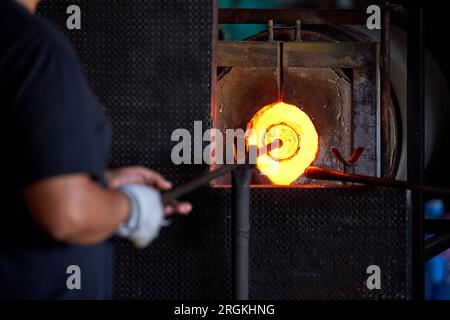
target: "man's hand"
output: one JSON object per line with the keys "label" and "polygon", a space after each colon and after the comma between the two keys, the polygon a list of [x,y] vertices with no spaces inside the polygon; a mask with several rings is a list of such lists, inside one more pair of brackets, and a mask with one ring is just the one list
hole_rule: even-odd
{"label": "man's hand", "polygon": [[[171,190],[172,184],[168,181],[160,174],[144,167],[136,166],[134,167],[126,167],[113,170],[107,172],[106,177],[108,185],[111,189],[116,189],[127,184],[141,184],[151,186],[161,191]],[[166,217],[176,213],[184,215],[188,214],[192,209],[192,205],[187,202],[183,202],[165,206],[165,213]]]}

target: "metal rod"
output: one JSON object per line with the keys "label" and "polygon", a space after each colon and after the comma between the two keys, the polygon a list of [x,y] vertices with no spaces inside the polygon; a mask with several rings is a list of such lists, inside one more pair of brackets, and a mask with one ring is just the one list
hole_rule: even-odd
{"label": "metal rod", "polygon": [[389,1],[386,1],[383,11],[383,18],[381,36],[380,74],[381,88],[380,119],[381,141],[381,176],[392,178],[393,174],[389,159],[390,131],[390,115],[391,93],[390,64],[390,6]]}
{"label": "metal rod", "polygon": [[268,20],[268,41],[273,41],[274,39],[274,25],[273,20]]}
{"label": "metal rod", "polygon": [[296,20],[295,38],[295,41],[300,42],[302,41],[301,36],[301,20]]}
{"label": "metal rod", "polygon": [[284,46],[283,42],[279,42],[278,66],[278,84],[277,82],[278,88],[278,100],[283,103],[284,97]]}
{"label": "metal rod", "polygon": [[[276,149],[281,148],[283,145],[283,141],[279,139],[277,139],[273,141],[268,145],[266,145],[258,149],[257,148],[257,153],[258,157],[266,154],[271,152]],[[248,153],[250,153],[249,160],[251,160],[253,161],[249,164],[256,164],[256,159],[252,159],[251,156],[251,152]]]}
{"label": "metal rod", "polygon": [[407,189],[424,192],[437,193],[444,195],[450,195],[450,189],[439,188],[422,184],[408,182],[382,178],[358,175],[354,175],[331,170],[315,167],[310,167],[306,169],[304,176],[308,178],[318,180],[339,181],[344,182],[359,183],[368,185],[401,189]]}
{"label": "metal rod", "polygon": [[250,191],[251,171],[249,167],[243,166],[236,169],[232,172],[232,244],[233,248],[232,261],[233,271],[232,275],[233,281],[233,298],[236,300],[249,300],[249,252],[250,212]]}
{"label": "metal rod", "polygon": [[[180,197],[193,191],[215,179],[227,174],[240,167],[247,167],[252,166],[247,164],[239,164],[230,164],[224,165],[216,169],[194,179],[183,185],[172,190],[166,192],[162,194],[162,201],[164,205],[169,204],[176,201]],[[283,144],[282,140],[277,139],[270,144],[266,146],[261,147],[257,152],[259,156],[270,152],[275,149],[280,148]]]}
{"label": "metal rod", "polygon": [[189,193],[210,182],[211,181],[231,172],[237,168],[241,166],[246,166],[242,164],[232,164],[230,165],[224,165],[215,170],[209,172],[192,180],[185,184],[170,191],[166,192],[162,194],[162,201],[164,205],[169,204],[175,201],[182,196]]}
{"label": "metal rod", "polygon": [[427,261],[435,257],[446,250],[450,248],[450,231],[447,232],[442,234],[438,234],[433,236],[425,241],[425,260]]}

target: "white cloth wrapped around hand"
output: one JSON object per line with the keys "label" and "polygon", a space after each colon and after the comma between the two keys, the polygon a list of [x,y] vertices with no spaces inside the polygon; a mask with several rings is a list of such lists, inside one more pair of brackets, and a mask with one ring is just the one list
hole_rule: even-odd
{"label": "white cloth wrapped around hand", "polygon": [[118,228],[117,235],[121,237],[129,240],[138,248],[142,249],[148,246],[159,234],[161,227],[167,225],[164,218],[164,212],[160,192],[153,188],[144,185],[132,184],[128,184],[119,188],[119,191],[126,195],[130,203],[130,209],[129,218]]}

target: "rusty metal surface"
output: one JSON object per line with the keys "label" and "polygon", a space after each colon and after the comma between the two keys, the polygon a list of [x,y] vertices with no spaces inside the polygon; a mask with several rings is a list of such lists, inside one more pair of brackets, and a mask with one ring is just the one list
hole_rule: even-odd
{"label": "rusty metal surface", "polygon": [[219,23],[267,23],[268,20],[274,20],[275,23],[282,24],[295,24],[297,20],[301,20],[303,25],[318,25],[322,24],[341,25],[361,25],[366,24],[367,17],[364,11],[360,10],[303,9],[297,9],[292,8],[288,9],[219,9]]}
{"label": "rusty metal surface", "polygon": [[377,140],[377,77],[375,72],[371,70],[361,69],[355,69],[353,72],[353,102],[352,106],[353,122],[353,129],[352,127],[353,139],[352,147],[354,151],[359,147],[364,147],[365,151],[355,166],[351,168],[351,172],[355,174],[370,175],[376,176],[378,171]]}
{"label": "rusty metal surface", "polygon": [[[375,69],[377,65],[377,55],[378,45],[371,43],[354,43],[350,42],[340,43],[318,42],[283,42],[283,66],[288,67],[325,68],[329,67],[334,68],[368,68]],[[218,65],[221,67],[229,67],[233,66],[244,67],[277,67],[278,50],[279,42],[261,42],[251,41],[233,42],[221,41],[218,45]]]}
{"label": "rusty metal surface", "polygon": [[377,65],[377,45],[368,43],[354,43],[350,42],[340,43],[301,42],[303,43],[288,42],[283,44],[284,50],[284,66],[289,67],[326,68],[326,67],[335,68],[348,68],[352,69],[359,68],[370,68],[375,69]]}
{"label": "rusty metal surface", "polygon": [[392,134],[390,129],[391,105],[391,86],[390,63],[390,12],[389,3],[387,3],[383,9],[383,16],[381,36],[380,55],[380,88],[381,92],[380,109],[380,114],[381,152],[380,156],[381,166],[381,175],[387,177],[391,178],[395,175],[393,160],[391,154],[391,138]]}
{"label": "rusty metal surface", "polygon": [[220,41],[217,46],[218,64],[219,67],[229,67],[233,66],[240,67],[257,67],[266,68],[277,67],[278,63],[278,49],[279,45],[278,42],[262,42],[250,41],[236,42]]}

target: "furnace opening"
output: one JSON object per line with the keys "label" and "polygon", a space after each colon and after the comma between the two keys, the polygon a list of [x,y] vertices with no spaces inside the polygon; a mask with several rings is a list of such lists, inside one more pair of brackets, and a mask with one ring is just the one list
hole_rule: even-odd
{"label": "furnace opening", "polygon": [[261,155],[257,158],[257,167],[261,173],[265,175],[273,184],[280,185],[289,185],[299,178],[304,172],[316,159],[319,148],[319,139],[317,131],[313,123],[307,114],[295,105],[289,104],[282,102],[278,102],[266,106],[259,110],[252,118],[247,127],[246,143],[248,148],[254,146],[258,149],[270,144],[277,140],[282,142],[281,146],[265,154]]}

